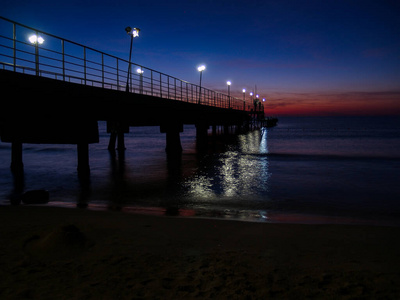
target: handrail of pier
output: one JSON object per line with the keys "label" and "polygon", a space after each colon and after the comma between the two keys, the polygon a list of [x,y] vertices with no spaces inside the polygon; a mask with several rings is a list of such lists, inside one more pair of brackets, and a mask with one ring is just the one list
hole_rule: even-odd
{"label": "handrail of pier", "polygon": [[[7,70],[55,79],[70,82],[116,90],[126,91],[127,79],[129,92],[163,98],[223,108],[229,108],[237,110],[250,110],[252,104],[238,98],[231,96],[202,87],[200,93],[200,86],[152,69],[103,52],[31,27],[19,23],[0,16],[0,67]],[[44,38],[45,42],[42,44],[29,42],[28,37],[33,34]],[[130,70],[130,79],[128,81],[128,67]]]}

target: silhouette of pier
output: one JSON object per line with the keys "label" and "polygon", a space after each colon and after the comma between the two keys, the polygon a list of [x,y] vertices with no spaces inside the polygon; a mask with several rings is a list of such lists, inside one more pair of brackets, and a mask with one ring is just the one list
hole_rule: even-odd
{"label": "silhouette of pier", "polygon": [[[105,53],[7,19],[0,17],[0,82],[2,93],[0,124],[0,132],[1,142],[12,143],[11,166],[13,170],[23,169],[22,152],[22,143],[65,144],[76,144],[78,155],[78,171],[89,172],[89,144],[99,142],[97,121],[107,121],[107,130],[110,134],[109,150],[125,150],[124,135],[131,126],[159,126],[161,132],[166,134],[166,152],[170,155],[179,155],[182,151],[180,136],[184,124],[192,124],[196,126],[197,142],[201,144],[207,142],[208,130],[212,127],[212,134],[216,136],[218,126],[225,135],[232,131],[241,132],[260,127],[264,119],[264,109],[254,110],[252,100],[246,101],[208,89]],[[28,41],[29,36],[35,37]]]}

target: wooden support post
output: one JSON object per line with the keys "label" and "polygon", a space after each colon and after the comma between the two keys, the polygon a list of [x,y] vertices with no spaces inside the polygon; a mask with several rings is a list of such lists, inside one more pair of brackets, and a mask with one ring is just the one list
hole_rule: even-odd
{"label": "wooden support post", "polygon": [[171,130],[166,132],[166,146],[165,150],[167,154],[181,154],[182,152],[182,148],[180,139],[180,135],[179,131],[175,131]]}
{"label": "wooden support post", "polygon": [[89,144],[87,143],[82,142],[77,144],[78,161],[78,165],[77,170],[78,168],[78,174],[81,175],[89,174],[90,172],[89,159]]}
{"label": "wooden support post", "polygon": [[124,133],[129,133],[129,126],[123,122],[113,121],[107,121],[107,132],[111,134],[108,146],[108,150],[111,151],[115,151],[116,147],[117,139],[118,138],[117,150],[119,151],[123,151],[127,148],[125,146]]}
{"label": "wooden support post", "polygon": [[164,124],[160,126],[160,132],[162,133],[166,133],[166,146],[165,150],[167,154],[167,155],[171,156],[172,155],[181,155],[182,151],[182,148],[180,138],[180,132],[183,132],[183,124],[177,123],[174,123],[170,124]]}
{"label": "wooden support post", "polygon": [[235,132],[237,135],[241,133],[242,132],[242,128],[241,124],[238,123],[235,128]]}
{"label": "wooden support post", "polygon": [[212,135],[215,137],[217,134],[217,129],[215,124],[213,125],[212,126]]}
{"label": "wooden support post", "polygon": [[226,125],[225,123],[224,128],[224,135],[229,135],[230,134],[229,125]]}
{"label": "wooden support post", "polygon": [[115,132],[111,132],[110,138],[108,146],[108,150],[111,151],[115,151],[116,147],[116,145],[117,133]]}
{"label": "wooden support post", "polygon": [[23,163],[22,152],[23,154],[22,147],[22,142],[12,142],[11,151],[11,168],[12,172],[21,172],[23,169]]}
{"label": "wooden support post", "polygon": [[208,130],[209,126],[204,124],[196,124],[196,138],[202,140],[206,140],[208,135]]}
{"label": "wooden support post", "polygon": [[124,131],[120,129],[119,129],[117,133],[118,137],[118,144],[117,149],[118,151],[122,151],[126,150],[125,146],[124,135]]}
{"label": "wooden support post", "polygon": [[201,151],[205,151],[207,149],[208,143],[208,130],[209,126],[201,123],[200,124],[196,124],[196,144],[197,150]]}
{"label": "wooden support post", "polygon": [[246,132],[250,131],[250,120],[246,120],[244,124],[244,131]]}

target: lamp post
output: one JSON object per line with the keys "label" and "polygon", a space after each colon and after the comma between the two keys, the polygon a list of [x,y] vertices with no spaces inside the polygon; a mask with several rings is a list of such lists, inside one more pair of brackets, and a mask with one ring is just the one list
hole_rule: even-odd
{"label": "lamp post", "polygon": [[44,43],[44,39],[37,34],[34,34],[29,37],[29,42],[35,46],[35,62],[36,76],[39,76],[39,45],[43,44]]}
{"label": "lamp post", "polygon": [[201,102],[201,94],[202,78],[202,72],[207,68],[203,65],[199,66],[197,69],[200,73],[200,85],[198,104],[202,103]]}
{"label": "lamp post", "polygon": [[242,91],[243,93],[243,106],[244,104],[243,109],[244,111],[245,109],[245,96],[246,90],[244,87]]}
{"label": "lamp post", "polygon": [[141,69],[143,68],[139,68],[136,70],[140,77],[139,86],[139,93],[142,94],[143,92],[143,76],[144,70]]}
{"label": "lamp post", "polygon": [[228,108],[230,108],[230,91],[231,81],[227,81],[228,91]]}
{"label": "lamp post", "polygon": [[[260,95],[256,94],[256,107],[259,105],[259,96]],[[256,111],[258,109],[254,110]]]}
{"label": "lamp post", "polygon": [[131,36],[131,40],[129,57],[129,61],[127,79],[126,88],[126,92],[129,92],[129,83],[131,72],[130,73],[131,67],[131,58],[132,50],[133,38],[139,36],[140,29],[139,28],[135,28],[127,27],[125,29],[126,33]]}

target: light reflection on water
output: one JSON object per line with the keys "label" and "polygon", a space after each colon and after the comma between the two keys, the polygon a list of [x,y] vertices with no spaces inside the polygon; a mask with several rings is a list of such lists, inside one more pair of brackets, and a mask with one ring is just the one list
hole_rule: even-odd
{"label": "light reflection on water", "polygon": [[216,205],[225,200],[236,201],[250,199],[254,200],[262,195],[265,201],[269,187],[269,180],[271,175],[269,171],[269,164],[267,140],[267,130],[255,131],[238,137],[238,141],[237,145],[232,145],[229,151],[213,156],[205,163],[205,167],[201,170],[192,178],[185,180],[184,187],[187,191],[185,197],[194,204],[198,204],[206,199]]}
{"label": "light reflection on water", "polygon": [[[385,119],[374,122],[383,128],[377,128],[359,120],[353,123],[345,122],[346,128],[337,128],[339,119],[335,118],[323,127],[320,119],[311,120],[307,118],[307,122],[314,122],[304,127],[299,120],[293,123],[281,121],[278,127],[239,135],[236,140],[228,145],[224,144],[223,151],[216,151],[217,147],[211,146],[205,154],[197,153],[194,126],[186,126],[180,137],[184,151],[180,160],[169,160],[165,154],[165,135],[160,133],[158,128],[132,128],[126,139],[127,149],[123,156],[110,154],[107,150],[108,135],[104,124],[100,124],[100,143],[90,145],[90,161],[91,171],[89,183],[85,186],[77,179],[76,164],[76,146],[64,145],[24,145],[24,169],[23,190],[45,189],[50,192],[51,205],[63,203],[75,205],[79,202],[86,203],[90,207],[109,207],[126,211],[144,211],[167,215],[194,215],[204,217],[217,217],[233,219],[266,221],[289,220],[281,217],[292,215],[291,220],[299,219],[298,215],[328,215],[334,217],[361,217],[394,220],[400,219],[399,195],[400,189],[398,182],[400,167],[400,158],[398,152],[400,146],[398,120],[383,126]],[[0,143],[0,196],[3,204],[8,203],[8,196],[14,191],[13,178],[9,169],[10,144]]]}

